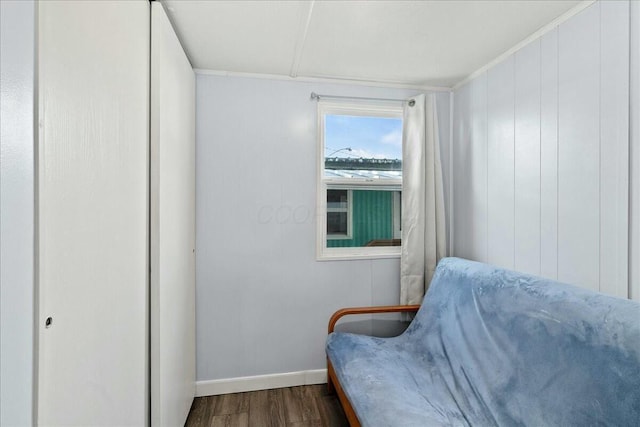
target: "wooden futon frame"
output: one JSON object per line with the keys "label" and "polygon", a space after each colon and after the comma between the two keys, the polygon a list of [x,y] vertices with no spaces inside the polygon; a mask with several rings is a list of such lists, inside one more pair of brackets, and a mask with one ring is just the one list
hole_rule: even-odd
{"label": "wooden futon frame", "polygon": [[[417,312],[421,305],[396,305],[392,306],[359,307],[345,308],[336,311],[331,317],[328,326],[328,334],[334,332],[335,326],[339,319],[346,315],[365,314],[393,313],[402,312]],[[330,393],[336,392],[351,427],[359,427],[360,423],[353,409],[340,384],[329,359],[327,357],[327,385]]]}

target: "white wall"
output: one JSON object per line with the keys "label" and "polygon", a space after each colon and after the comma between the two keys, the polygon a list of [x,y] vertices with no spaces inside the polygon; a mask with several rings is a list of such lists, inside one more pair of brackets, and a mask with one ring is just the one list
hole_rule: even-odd
{"label": "white wall", "polygon": [[34,280],[33,276],[34,200],[34,134],[33,130],[34,94],[35,5],[33,0],[20,1],[0,1],[0,161],[1,165],[0,188],[0,413],[0,426],[27,426],[32,424],[33,340]]}
{"label": "white wall", "polygon": [[596,3],[524,47],[455,92],[453,151],[454,165],[454,254],[522,271],[554,278],[623,297],[628,297],[629,79],[629,3],[625,1],[608,1]]}
{"label": "white wall", "polygon": [[152,2],[151,41],[151,171],[150,194],[151,202],[151,248],[150,253],[151,275],[150,291],[151,337],[151,425],[156,426],[175,426],[184,425],[195,394],[195,222],[195,75],[160,2]]}
{"label": "white wall", "polygon": [[[315,253],[316,153],[316,103],[309,100],[311,91],[327,94],[396,98],[413,96],[417,91],[383,88],[216,76],[199,74],[197,78],[196,139],[196,249],[197,317],[197,377],[199,381],[325,368],[324,344],[328,319],[335,310],[345,306],[394,304],[399,302],[399,259],[317,262]],[[438,98],[443,149],[443,165],[448,171],[449,93],[441,93]]]}
{"label": "white wall", "polygon": [[640,300],[640,2],[631,2],[630,76],[630,158],[630,194],[629,198],[630,216],[629,275],[630,283],[630,295],[632,299]]}

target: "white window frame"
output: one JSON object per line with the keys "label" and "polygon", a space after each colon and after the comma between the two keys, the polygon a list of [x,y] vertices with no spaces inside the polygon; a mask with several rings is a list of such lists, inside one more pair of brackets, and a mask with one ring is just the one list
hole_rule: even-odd
{"label": "white window frame", "polygon": [[[317,154],[317,234],[316,238],[317,246],[317,260],[321,261],[330,260],[346,260],[392,258],[400,258],[401,246],[331,248],[327,248],[327,189],[370,190],[402,191],[402,178],[380,182],[372,179],[360,178],[328,178],[324,176],[325,167],[325,146],[324,141],[325,115],[342,115],[372,117],[403,118],[403,110],[401,105],[380,103],[341,103],[319,100],[317,108],[318,131]],[[349,231],[351,234],[352,196],[352,191],[349,191]]]}

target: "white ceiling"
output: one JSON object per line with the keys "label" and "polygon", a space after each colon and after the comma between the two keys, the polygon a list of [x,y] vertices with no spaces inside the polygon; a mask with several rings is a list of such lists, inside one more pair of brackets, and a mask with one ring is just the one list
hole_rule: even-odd
{"label": "white ceiling", "polygon": [[282,1],[232,1],[162,0],[194,68],[220,71],[318,78],[332,78],[423,86],[452,86],[581,2],[577,1]]}

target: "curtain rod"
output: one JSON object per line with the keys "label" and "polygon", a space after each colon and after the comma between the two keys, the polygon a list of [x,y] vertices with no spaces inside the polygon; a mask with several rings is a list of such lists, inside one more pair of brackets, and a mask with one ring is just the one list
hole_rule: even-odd
{"label": "curtain rod", "polygon": [[314,100],[319,101],[324,98],[331,99],[359,100],[377,101],[396,102],[408,102],[409,107],[415,105],[415,99],[407,99],[385,98],[359,97],[355,96],[350,96],[328,95],[319,94],[312,92],[310,96],[310,100],[312,101]]}

